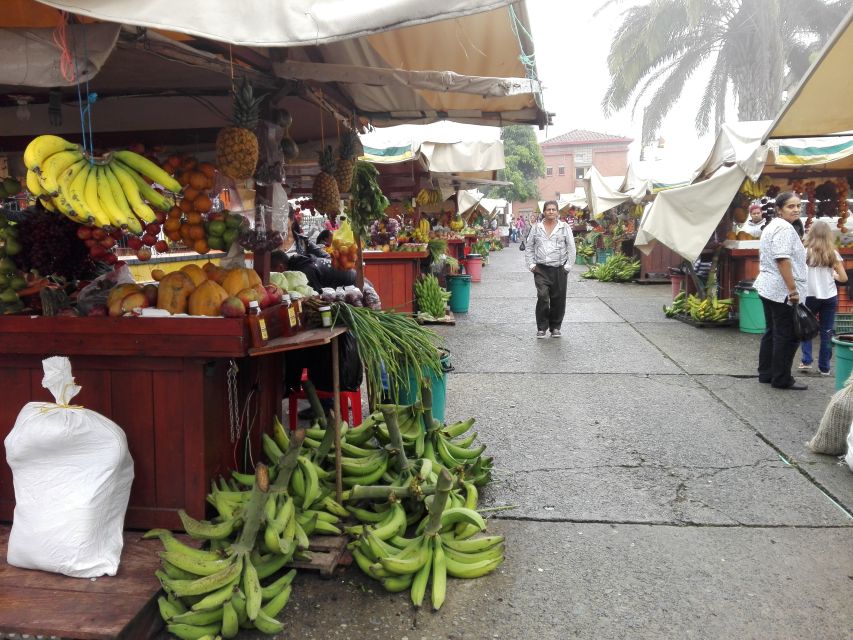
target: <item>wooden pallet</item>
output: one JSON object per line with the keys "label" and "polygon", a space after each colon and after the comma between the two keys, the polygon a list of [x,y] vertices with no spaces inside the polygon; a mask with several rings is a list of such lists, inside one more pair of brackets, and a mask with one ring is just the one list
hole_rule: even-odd
{"label": "wooden pallet", "polygon": [[310,559],[300,560],[293,560],[286,566],[300,570],[313,570],[318,571],[322,577],[331,577],[338,566],[349,566],[353,560],[347,548],[348,538],[344,536],[314,536],[309,539],[309,549],[307,553]]}
{"label": "wooden pallet", "polygon": [[681,315],[682,314],[673,316],[673,318],[690,325],[699,328],[713,328],[730,327],[736,325],[739,319],[735,317],[731,317],[726,320],[718,322],[708,322],[695,320],[687,314]]}
{"label": "wooden pallet", "polygon": [[421,319],[415,316],[417,323],[423,325],[443,325],[456,326],[456,321],[453,312],[448,311],[446,316],[442,319],[430,320]]}
{"label": "wooden pallet", "polygon": [[82,640],[139,640],[154,637],[163,626],[156,601],[161,586],[154,574],[160,563],[157,553],[162,547],[158,540],[141,540],[139,532],[125,532],[121,562],[116,576],[105,576],[94,579],[73,578],[58,574],[17,568],[6,563],[7,549],[10,527],[3,524],[0,528],[0,638],[7,635],[52,636]]}

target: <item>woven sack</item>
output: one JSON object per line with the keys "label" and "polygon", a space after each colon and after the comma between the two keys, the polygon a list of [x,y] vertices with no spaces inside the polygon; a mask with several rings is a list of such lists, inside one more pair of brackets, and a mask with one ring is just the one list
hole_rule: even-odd
{"label": "woven sack", "polygon": [[847,447],[847,436],[853,421],[853,384],[849,384],[834,394],[829,403],[824,413],[817,431],[813,438],[806,444],[812,452],[831,455],[843,455]]}

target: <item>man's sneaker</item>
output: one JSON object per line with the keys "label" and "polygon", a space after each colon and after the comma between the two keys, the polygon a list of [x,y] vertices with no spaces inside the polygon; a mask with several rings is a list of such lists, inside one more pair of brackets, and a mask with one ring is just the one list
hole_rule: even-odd
{"label": "man's sneaker", "polygon": [[546,338],[546,332],[541,330],[539,331],[537,331],[536,336],[538,339],[542,339]]}
{"label": "man's sneaker", "polygon": [[551,330],[551,337],[554,338],[559,338],[561,337],[561,333],[560,329],[555,329]]}
{"label": "man's sneaker", "polygon": [[829,371],[820,371],[820,375],[823,376],[830,376],[831,374],[831,372]]}

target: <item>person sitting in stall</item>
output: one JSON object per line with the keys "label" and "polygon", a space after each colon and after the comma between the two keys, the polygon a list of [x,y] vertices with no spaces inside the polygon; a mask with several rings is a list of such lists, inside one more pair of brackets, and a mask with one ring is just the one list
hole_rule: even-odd
{"label": "person sitting in stall", "polygon": [[297,255],[310,256],[326,260],[330,259],[328,253],[322,248],[308,239],[307,235],[304,234],[300,223],[301,215],[297,214],[291,209],[289,216],[290,229],[288,234],[280,246],[280,250],[286,254],[291,255]]}
{"label": "person sitting in stall", "polygon": [[316,236],[315,242],[318,246],[323,247],[330,247],[332,244],[332,233],[329,229],[324,229]]}
{"label": "person sitting in stall", "polygon": [[323,260],[318,260],[309,255],[289,254],[280,250],[270,253],[270,270],[275,272],[294,271],[300,271],[306,275],[309,284],[316,292],[325,287],[333,288],[351,286],[355,286],[356,276],[355,270],[339,270],[333,268]]}
{"label": "person sitting in stall", "polygon": [[747,233],[756,239],[760,238],[762,231],[766,224],[766,221],[763,215],[762,209],[759,204],[751,204],[748,210],[749,214],[749,218],[742,226],[741,231]]}

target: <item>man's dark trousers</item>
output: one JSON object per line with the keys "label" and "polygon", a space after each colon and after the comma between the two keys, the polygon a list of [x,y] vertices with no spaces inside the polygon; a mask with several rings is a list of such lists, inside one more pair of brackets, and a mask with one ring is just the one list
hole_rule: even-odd
{"label": "man's dark trousers", "polygon": [[567,287],[567,273],[562,265],[554,267],[537,264],[534,273],[534,281],[537,292],[537,300],[535,312],[537,325],[537,330],[542,331],[560,329],[565,310]]}

